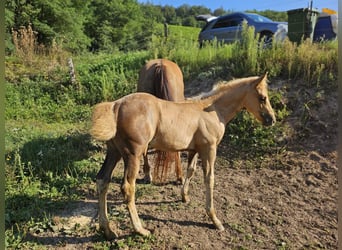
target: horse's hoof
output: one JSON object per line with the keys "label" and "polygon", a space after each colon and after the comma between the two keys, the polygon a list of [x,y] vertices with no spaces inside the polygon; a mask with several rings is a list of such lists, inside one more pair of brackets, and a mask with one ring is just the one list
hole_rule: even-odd
{"label": "horse's hoof", "polygon": [[190,201],[190,200],[189,196],[185,195],[187,196],[183,195],[182,198],[182,202],[185,203],[189,203]]}
{"label": "horse's hoof", "polygon": [[143,236],[147,236],[151,235],[151,232],[148,230],[143,228],[139,230],[138,229],[137,233]]}
{"label": "horse's hoof", "polygon": [[176,185],[183,185],[185,180],[183,179],[185,178],[179,178],[178,180],[177,178]]}
{"label": "horse's hoof", "polygon": [[147,176],[146,175],[143,179],[143,183],[146,184],[152,184],[152,178]]}
{"label": "horse's hoof", "polygon": [[118,238],[118,235],[114,232],[111,230],[107,231],[104,232],[106,240],[109,240],[110,241],[115,239]]}
{"label": "horse's hoof", "polygon": [[219,221],[215,221],[214,224],[218,231],[224,231],[225,229],[221,222]]}
{"label": "horse's hoof", "polygon": [[224,231],[225,229],[223,225],[218,225],[220,226],[216,226],[219,231]]}

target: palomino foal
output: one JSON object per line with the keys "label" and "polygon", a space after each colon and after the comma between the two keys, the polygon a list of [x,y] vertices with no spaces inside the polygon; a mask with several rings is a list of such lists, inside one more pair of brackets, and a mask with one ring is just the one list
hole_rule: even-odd
{"label": "palomino foal", "polygon": [[188,171],[182,190],[182,201],[189,201],[188,190],[189,184],[193,174],[195,164],[191,163],[197,152],[202,161],[206,191],[206,212],[218,230],[224,230],[223,225],[217,217],[215,212],[213,195],[214,179],[214,168],[217,146],[223,137],[226,125],[241,109],[245,108],[263,124],[268,126],[275,124],[275,116],[269,100],[267,88],[267,78],[266,74],[260,77],[251,77],[234,80],[225,84],[221,84],[201,99],[184,101],[179,103],[162,100],[150,94],[144,93],[136,93],[128,95],[114,102],[107,102],[96,105],[93,112],[91,134],[95,139],[107,141],[107,154],[104,162],[97,176],[97,187],[99,195],[99,224],[107,239],[113,239],[117,235],[110,228],[107,213],[107,193],[113,170],[118,161],[123,157],[124,165],[124,175],[121,190],[127,205],[132,223],[136,232],[144,236],[151,233],[143,227],[138,215],[135,204],[135,185],[142,155],[146,152],[149,146],[156,149],[167,151],[180,151],[185,150],[189,151]]}

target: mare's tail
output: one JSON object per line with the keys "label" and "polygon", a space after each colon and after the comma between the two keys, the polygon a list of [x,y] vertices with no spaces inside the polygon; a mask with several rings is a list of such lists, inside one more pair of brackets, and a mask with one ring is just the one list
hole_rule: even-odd
{"label": "mare's tail", "polygon": [[113,138],[116,134],[116,117],[114,111],[115,102],[102,102],[104,103],[97,104],[94,108],[92,116],[92,126],[90,130],[90,133],[92,137],[98,140],[105,141],[107,141]]}
{"label": "mare's tail", "polygon": [[174,101],[172,94],[169,89],[169,84],[168,80],[167,75],[164,74],[166,70],[166,68],[161,59],[160,64],[155,64],[154,80],[153,82],[155,90],[155,96],[162,99],[172,101]]}
{"label": "mare's tail", "polygon": [[[161,182],[165,182],[166,177],[171,167],[173,162],[175,163],[175,169],[177,180],[181,182],[182,178],[182,168],[179,153],[177,152],[165,152],[157,150],[157,156],[155,160],[155,168],[153,174],[153,178],[155,181],[158,180]],[[154,80],[153,81],[155,92],[156,97],[166,100],[171,101],[175,101],[169,88],[169,82],[166,73],[165,75],[166,68],[161,58],[160,63],[155,65]]]}
{"label": "mare's tail", "polygon": [[157,155],[154,159],[155,163],[154,165],[155,165],[153,173],[153,179],[155,183],[159,183],[160,184],[166,181],[166,178],[172,166],[172,163],[174,163],[175,170],[177,181],[180,184],[184,183],[183,182],[183,178],[182,167],[180,157],[180,153],[178,152],[172,152],[156,151]]}

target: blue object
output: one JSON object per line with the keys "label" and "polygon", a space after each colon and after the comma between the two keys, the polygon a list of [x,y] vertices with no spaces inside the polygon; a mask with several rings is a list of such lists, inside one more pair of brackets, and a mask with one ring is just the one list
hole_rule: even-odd
{"label": "blue object", "polygon": [[314,38],[313,36],[314,41],[332,40],[336,38],[336,34],[334,33],[330,16],[322,16],[318,18],[315,28],[314,33]]}

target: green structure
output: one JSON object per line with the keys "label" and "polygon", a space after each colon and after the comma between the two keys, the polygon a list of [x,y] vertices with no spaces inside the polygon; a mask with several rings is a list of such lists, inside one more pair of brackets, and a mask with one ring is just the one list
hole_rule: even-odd
{"label": "green structure", "polygon": [[299,43],[303,40],[310,39],[311,41],[313,40],[313,36],[315,25],[317,21],[318,15],[319,14],[318,10],[314,9],[304,8],[300,8],[302,9],[296,9],[287,11],[288,17],[288,36],[290,40],[290,41]]}

